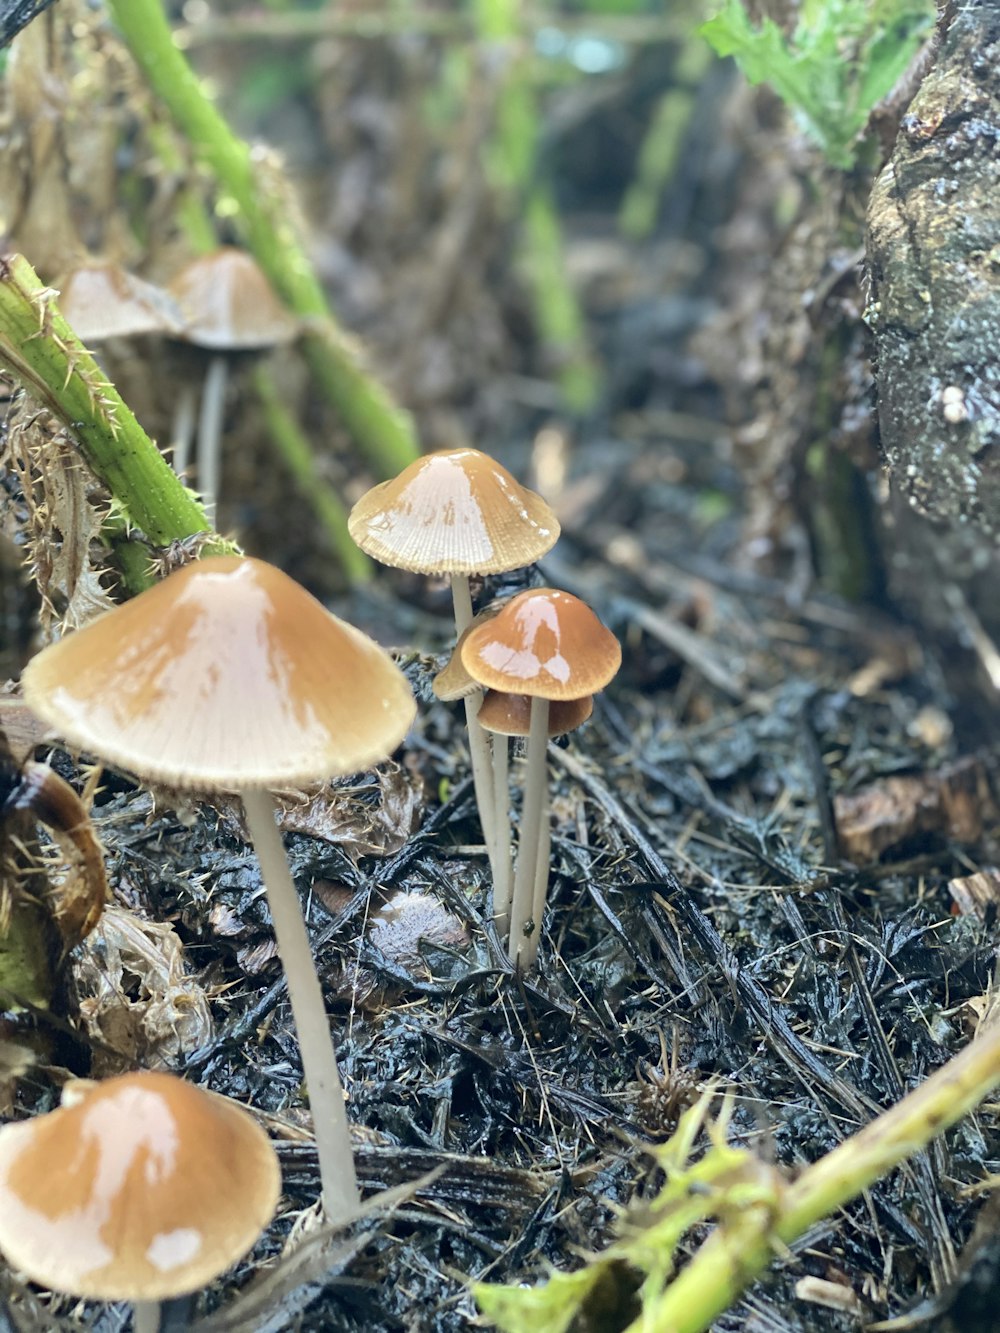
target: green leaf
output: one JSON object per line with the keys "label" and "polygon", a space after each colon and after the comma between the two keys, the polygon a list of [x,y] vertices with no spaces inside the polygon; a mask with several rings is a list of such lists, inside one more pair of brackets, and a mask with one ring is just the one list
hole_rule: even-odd
{"label": "green leaf", "polygon": [[719,55],[732,55],[750,83],[767,82],[796,115],[805,129],[835,165],[847,168],[853,163],[853,142],[864,127],[874,105],[888,94],[908,65],[934,18],[933,0],[804,0],[795,32],[789,37],[769,18],[755,28],[740,0],[727,0],[723,9],[699,29]]}
{"label": "green leaf", "polygon": [[604,1268],[599,1260],[573,1273],[554,1273],[544,1285],[532,1287],[498,1286],[481,1283],[474,1284],[473,1292],[483,1314],[505,1333],[566,1333],[590,1294],[601,1278]]}

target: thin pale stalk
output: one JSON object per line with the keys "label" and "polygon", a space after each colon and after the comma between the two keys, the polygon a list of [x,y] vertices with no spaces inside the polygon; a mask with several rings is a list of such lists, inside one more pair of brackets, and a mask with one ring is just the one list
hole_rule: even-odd
{"label": "thin pale stalk", "polygon": [[533,898],[539,841],[546,803],[548,725],[549,721],[549,700],[534,697],[531,706],[520,834],[514,884],[508,953],[518,970],[526,971],[537,957],[539,924],[533,917]]}
{"label": "thin pale stalk", "polygon": [[206,373],[203,388],[198,433],[196,483],[207,515],[214,527],[221,473],[221,450],[224,420],[228,365],[225,355],[212,356]]}
{"label": "thin pale stalk", "polygon": [[754,1208],[745,1218],[731,1217],[713,1232],[653,1306],[627,1327],[627,1333],[704,1333],[775,1256],[775,1245],[789,1245],[822,1218],[830,1216],[975,1108],[1000,1084],[1000,1025],[994,1024],[905,1098],[804,1171],[783,1195],[777,1216]]}
{"label": "thin pale stalk", "polygon": [[314,1126],[321,1178],[323,1207],[330,1224],[347,1224],[358,1212],[360,1199],[344,1097],[336,1061],[334,1046],[319,980],[312,959],[309,939],[280,835],[275,822],[275,805],[269,793],[246,791],[242,793],[250,834],[261,868],[296,1027]]}
{"label": "thin pale stalk", "polygon": [[133,1333],[159,1333],[161,1322],[161,1303],[157,1301],[149,1302],[133,1302]]}
{"label": "thin pale stalk", "polygon": [[548,788],[547,783],[543,793],[543,807],[534,876],[532,916],[536,924],[534,935],[537,949],[537,940],[540,935],[549,886],[551,851],[551,815]]}
{"label": "thin pale stalk", "polygon": [[190,462],[191,448],[194,437],[197,412],[197,390],[192,384],[185,384],[180,387],[174,414],[171,431],[171,462],[176,475],[182,478]]}
{"label": "thin pale stalk", "polygon": [[494,869],[493,920],[502,939],[509,935],[513,879],[511,832],[509,809],[509,741],[507,736],[495,733],[492,738],[493,758],[493,779],[495,814],[496,854]]}
{"label": "thin pale stalk", "polygon": [[[478,722],[478,713],[483,697],[482,690],[465,697],[464,704],[470,748],[470,756],[476,800],[485,842],[495,882],[497,849],[494,822],[494,800],[492,774],[492,763],[487,735]],[[455,574],[450,577],[457,637],[461,635],[472,621],[471,594],[468,575]]]}

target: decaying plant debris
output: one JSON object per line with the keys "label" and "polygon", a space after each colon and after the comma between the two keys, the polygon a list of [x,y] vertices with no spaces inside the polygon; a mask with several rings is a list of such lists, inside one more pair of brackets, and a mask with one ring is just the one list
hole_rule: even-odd
{"label": "decaying plant debris", "polygon": [[[751,272],[746,309],[718,308],[751,244],[737,227],[711,238],[731,207],[723,162],[696,126],[691,154],[707,163],[670,237],[636,254],[580,217],[569,242],[610,369],[606,414],[572,433],[552,426],[552,399],[524,342],[524,303],[498,276],[509,236],[477,166],[494,88],[438,157],[414,130],[419,91],[439,48],[389,39],[323,45],[313,149],[341,154],[337,176],[306,191],[328,283],[386,361],[433,444],[453,430],[496,433],[505,462],[539,478],[558,507],[565,535],[539,577],[584,595],[625,645],[624,671],[582,733],[552,748],[553,876],[539,972],[518,981],[485,914],[490,895],[458,716],[430,690],[448,638],[444,596],[397,579],[341,599],[335,609],[394,645],[421,702],[418,724],[390,766],[320,792],[288,794],[284,826],[335,1025],[364,1189],[400,1192],[346,1237],[320,1237],[295,1258],[280,1252],[318,1190],[300,1067],[259,875],[238,818],[223,801],[190,806],[106,772],[93,806],[115,900],[98,935],[72,957],[51,1010],[5,1015],[0,1028],[0,1105],[22,1114],[50,1107],[65,1076],[160,1062],[254,1107],[278,1142],[286,1195],[276,1224],[231,1281],[208,1292],[195,1327],[341,1329],[438,1331],[470,1327],[475,1307],[462,1278],[533,1282],[605,1245],[624,1206],[642,1207],[659,1183],[642,1146],[662,1141],[713,1077],[734,1096],[733,1138],[790,1170],[830,1149],[964,1045],[991,1000],[996,952],[997,766],[981,697],[954,699],[928,646],[882,602],[861,608],[806,582],[793,413],[816,393],[809,329],[861,304],[852,255],[837,256],[829,285],[803,313],[800,287],[829,236],[814,213],[776,294]],[[915,1309],[914,1328],[987,1330],[976,1274],[996,1272],[995,1205],[979,1186],[999,1166],[1000,1124],[989,1106],[804,1240],[717,1328],[827,1333]],[[16,394],[3,416],[5,534],[32,545],[48,616],[85,618],[113,590],[93,539],[106,499],[73,464],[72,444]],[[337,582],[301,514],[260,499],[282,485],[253,410],[233,405],[230,517],[257,549],[330,590]],[[0,1267],[0,1320],[19,1330],[125,1327],[125,1315],[38,1296]],[[101,68],[141,144],[153,123],[133,72],[93,12],[78,6],[85,67]],[[180,249],[171,206],[199,177],[139,152],[137,173],[149,191],[153,265],[168,269]],[[111,375],[156,434],[169,381],[164,352],[110,354]],[[573,196],[574,125],[608,134],[637,109],[624,83],[596,106],[572,102],[552,155]],[[721,380],[731,349],[705,352],[705,318],[748,337],[752,297],[772,320],[740,379]],[[843,354],[848,419],[862,423],[869,378],[853,323]],[[766,180],[794,185],[767,102],[756,125],[744,96],[740,113],[766,146]],[[733,183],[750,237],[769,225],[754,167]],[[620,1329],[634,1314],[627,1271],[593,1327]],[[283,382],[317,432],[330,425],[291,364]],[[430,230],[441,265],[408,254],[399,219]],[[344,450],[329,452],[329,476],[359,490]],[[759,416],[730,452],[723,408],[742,421]],[[711,285],[716,242],[727,252],[720,286]],[[59,753],[53,763],[78,783],[76,759]],[[852,443],[867,458],[870,428],[861,423]],[[794,402],[773,401],[798,373]],[[766,395],[767,350],[780,368]],[[255,57],[237,44],[232,70]]]}

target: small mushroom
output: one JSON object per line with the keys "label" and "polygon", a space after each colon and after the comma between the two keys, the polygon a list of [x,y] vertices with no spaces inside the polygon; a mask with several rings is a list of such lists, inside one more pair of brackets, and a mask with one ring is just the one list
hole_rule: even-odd
{"label": "small mushroom", "polygon": [[[469,447],[435,452],[418,459],[395,478],[371,488],[355,505],[347,521],[351,535],[364,552],[383,564],[421,574],[450,576],[457,634],[461,635],[473,619],[469,575],[502,573],[532,564],[553,547],[561,531],[556,516],[541,497],[520,485],[508,471],[484,453]],[[493,788],[487,739],[475,720],[482,694],[477,690],[464,699],[479,816],[495,874],[501,850],[496,844],[493,828]]]}
{"label": "small mushroom", "polygon": [[60,285],[59,309],[83,343],[98,343],[115,338],[130,338],[153,334],[183,336],[184,320],[177,302],[167,291],[130,273],[111,262],[85,264],[71,271]]}
{"label": "small mushroom", "polygon": [[512,598],[496,617],[469,631],[461,651],[462,665],[484,688],[531,697],[521,832],[511,908],[509,954],[519,969],[529,969],[537,955],[540,920],[533,903],[545,901],[548,871],[547,858],[541,875],[537,874],[543,825],[547,825],[546,762],[550,703],[584,699],[597,693],[614,677],[622,661],[619,642],[580,599],[560,590],[544,588],[526,591]]}
{"label": "small mushroom", "polygon": [[273,1216],[281,1186],[279,1163],[268,1137],[242,1106],[166,1073],[140,1072],[84,1086],[57,1110],[0,1128],[0,1250],[11,1265],[50,1290],[86,1299],[134,1302],[136,1333],[157,1333],[160,1301],[197,1290],[237,1262],[251,1248]]}
{"label": "small mushroom", "polygon": [[334,617],[294,581],[263,561],[215,556],[195,562],[34,657],[23,673],[23,692],[30,706],[70,743],[147,780],[182,789],[239,793],[262,871],[297,1028],[314,1121],[325,1211],[332,1222],[348,1220],[358,1205],[359,1194],[342,1091],[322,991],[311,958],[309,940],[275,818],[271,789],[304,785],[358,771],[389,755],[405,736],[416,709],[407,681],[385,652],[355,628]]}
{"label": "small mushroom", "polygon": [[[250,255],[234,247],[225,247],[189,262],[170,282],[170,291],[185,317],[184,340],[212,353],[203,385],[197,444],[197,483],[208,514],[213,517],[219,486],[221,442],[230,353],[260,351],[293,341],[300,332],[299,324],[278,299],[262,271]],[[191,391],[185,391],[179,398],[174,432],[175,468],[180,474],[186,466],[191,430],[194,416]]]}

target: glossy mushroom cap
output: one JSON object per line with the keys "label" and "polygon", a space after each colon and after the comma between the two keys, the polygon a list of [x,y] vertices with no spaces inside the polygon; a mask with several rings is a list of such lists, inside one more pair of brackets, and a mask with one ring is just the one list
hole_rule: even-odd
{"label": "glossy mushroom cap", "polygon": [[280,1192],[280,1170],[269,1138],[242,1107],[166,1073],[129,1074],[97,1085],[73,1105],[0,1129],[0,1249],[10,1264],[49,1289],[99,1300],[161,1300],[195,1290],[234,1264],[252,1246],[273,1215]]}
{"label": "glossy mushroom cap", "polygon": [[[506,736],[528,736],[530,731],[531,697],[526,695],[509,694],[489,689],[485,695],[476,718],[484,730]],[[589,719],[593,711],[593,696],[586,696],[580,699],[551,702],[548,719],[548,734],[550,738],[565,734],[576,729]]]}
{"label": "glossy mushroom cap", "polygon": [[415,461],[394,479],[375,486],[356,503],[348,519],[350,535],[361,549],[383,564],[426,575],[499,573],[529,565],[546,553],[557,541],[560,530],[555,514],[537,494],[521,486],[507,470],[478,450],[468,448],[431,453]]}
{"label": "glossy mushroom cap", "polygon": [[580,599],[558,589],[532,589],[513,597],[493,620],[471,629],[462,648],[461,660],[468,673],[484,687],[506,693],[539,696],[553,701],[582,699],[599,691],[614,677],[621,663],[621,649],[617,640]]}
{"label": "glossy mushroom cap", "polygon": [[217,351],[258,350],[292,341],[300,333],[299,324],[278,299],[263,272],[248,253],[233,247],[225,247],[187,264],[170,282],[170,290],[188,321],[184,338],[195,345]]}
{"label": "glossy mushroom cap", "polygon": [[62,284],[59,301],[60,311],[82,341],[95,343],[115,337],[129,337],[147,334],[166,334],[179,336],[183,333],[184,321],[178,304],[167,291],[128,273],[115,263],[85,265],[71,272]]}
{"label": "glossy mushroom cap", "polygon": [[264,789],[305,784],[360,770],[386,757],[404,739],[417,707],[405,678],[382,649],[358,630],[333,616],[293,580],[265,562],[237,557],[213,557],[192,563],[138,596],[38,654],[23,671],[24,699],[65,740],[147,780],[195,790]]}

